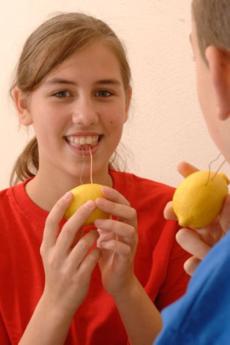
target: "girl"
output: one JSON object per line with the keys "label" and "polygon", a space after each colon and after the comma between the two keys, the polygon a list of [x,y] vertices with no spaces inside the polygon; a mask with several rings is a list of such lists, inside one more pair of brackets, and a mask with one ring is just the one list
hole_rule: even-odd
{"label": "girl", "polygon": [[[51,18],[31,34],[23,49],[18,66],[16,79],[11,91],[18,112],[20,124],[33,127],[36,136],[28,145],[17,161],[13,175],[19,183],[0,193],[1,238],[0,243],[1,260],[0,313],[0,344],[40,345],[57,344],[79,345],[114,344],[150,344],[161,328],[161,323],[158,311],[178,298],[185,290],[188,278],[183,271],[183,263],[188,255],[173,241],[177,229],[174,221],[165,221],[162,214],[165,204],[171,199],[173,190],[167,186],[126,173],[116,171],[110,161],[121,138],[123,126],[127,119],[131,96],[130,69],[121,43],[113,31],[104,23],[96,18],[76,13],[67,13]],[[64,221],[64,214],[72,199],[72,193],[68,191],[82,182],[90,182],[91,158],[93,162],[93,182],[104,185],[103,198],[85,203],[68,221]],[[96,220],[94,230],[85,232],[82,227],[86,219],[96,207],[112,215],[112,219]]]}

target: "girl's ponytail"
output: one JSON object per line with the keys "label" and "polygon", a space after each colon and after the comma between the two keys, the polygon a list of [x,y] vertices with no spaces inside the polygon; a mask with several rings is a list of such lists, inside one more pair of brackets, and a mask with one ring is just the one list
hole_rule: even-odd
{"label": "girl's ponytail", "polygon": [[13,168],[10,178],[10,185],[14,185],[21,181],[23,181],[27,179],[28,178],[35,176],[36,173],[38,169],[39,164],[38,155],[38,150],[37,139],[33,138],[26,146],[25,148],[18,158]]}

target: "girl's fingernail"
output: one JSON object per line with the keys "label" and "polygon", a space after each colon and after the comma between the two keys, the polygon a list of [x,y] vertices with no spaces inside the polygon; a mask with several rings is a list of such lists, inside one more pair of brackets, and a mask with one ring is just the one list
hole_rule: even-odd
{"label": "girl's fingernail", "polygon": [[89,200],[85,203],[85,207],[92,209],[95,207],[95,202],[93,200]]}
{"label": "girl's fingernail", "polygon": [[69,192],[65,193],[63,197],[64,201],[70,201],[72,199],[73,195],[71,191],[67,191]]}
{"label": "girl's fingernail", "polygon": [[101,241],[97,241],[97,245],[96,243],[97,248],[102,248],[103,246],[103,242]]}
{"label": "girl's fingernail", "polygon": [[105,194],[109,193],[110,192],[110,188],[106,186],[103,186],[102,189],[102,193]]}
{"label": "girl's fingernail", "polygon": [[97,219],[97,221],[96,219],[94,223],[96,227],[100,227],[102,225],[102,221]]}

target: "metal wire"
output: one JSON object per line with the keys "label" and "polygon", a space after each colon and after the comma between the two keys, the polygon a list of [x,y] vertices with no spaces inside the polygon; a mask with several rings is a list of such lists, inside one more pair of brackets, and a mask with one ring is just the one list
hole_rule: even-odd
{"label": "metal wire", "polygon": [[206,186],[209,182],[209,181],[214,179],[220,170],[226,162],[225,158],[218,167],[216,171],[215,172],[211,178],[211,167],[213,164],[214,163],[220,158],[222,154],[220,152],[217,157],[211,161],[210,162],[208,166],[209,170],[208,178],[207,181]]}

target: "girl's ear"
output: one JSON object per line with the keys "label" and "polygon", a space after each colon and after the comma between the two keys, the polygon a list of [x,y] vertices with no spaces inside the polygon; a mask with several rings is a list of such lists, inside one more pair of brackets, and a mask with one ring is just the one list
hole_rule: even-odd
{"label": "girl's ear", "polygon": [[18,111],[19,121],[21,125],[27,126],[31,125],[33,121],[32,122],[32,117],[29,111],[28,104],[28,95],[27,95],[20,90],[16,85],[11,92],[17,111]]}
{"label": "girl's ear", "polygon": [[125,121],[127,121],[128,117],[128,114],[130,106],[132,95],[132,90],[131,86],[129,86],[126,92],[126,117]]}
{"label": "girl's ear", "polygon": [[210,46],[206,49],[205,53],[208,64],[211,80],[213,85],[217,100],[217,104],[219,109],[219,113],[218,115],[219,119],[224,120],[230,117],[230,52],[220,49],[214,46]]}

